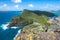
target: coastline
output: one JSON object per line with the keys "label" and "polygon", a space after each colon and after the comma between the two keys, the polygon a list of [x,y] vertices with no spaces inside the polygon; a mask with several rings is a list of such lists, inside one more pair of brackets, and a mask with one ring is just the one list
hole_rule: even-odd
{"label": "coastline", "polygon": [[17,40],[16,39],[21,32],[21,29],[19,29],[16,35],[13,39],[13,40]]}

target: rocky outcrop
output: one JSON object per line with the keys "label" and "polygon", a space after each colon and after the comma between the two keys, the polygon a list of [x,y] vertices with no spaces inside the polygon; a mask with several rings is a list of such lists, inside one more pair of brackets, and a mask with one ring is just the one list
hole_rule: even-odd
{"label": "rocky outcrop", "polygon": [[28,33],[25,31],[21,31],[21,33],[13,40],[60,40],[60,33],[56,32],[43,32],[37,33],[37,34],[32,32]]}
{"label": "rocky outcrop", "polygon": [[49,20],[49,23],[53,25],[51,25],[49,26],[48,31],[60,32],[60,16],[57,17]]}
{"label": "rocky outcrop", "polygon": [[[14,40],[60,40],[60,31],[57,30],[55,30],[55,28],[58,29],[56,26],[55,28],[53,29],[54,26],[52,26],[51,28],[48,28],[48,30],[47,31],[43,31],[43,29],[42,26],[39,26],[35,28],[31,28],[31,25],[30,28],[24,30],[23,28],[17,37]],[[49,31],[49,30],[51,30]],[[46,27],[45,28],[46,28]],[[31,29],[30,28],[31,28]],[[52,29],[51,29],[52,28]],[[54,30],[54,31],[53,31]]]}

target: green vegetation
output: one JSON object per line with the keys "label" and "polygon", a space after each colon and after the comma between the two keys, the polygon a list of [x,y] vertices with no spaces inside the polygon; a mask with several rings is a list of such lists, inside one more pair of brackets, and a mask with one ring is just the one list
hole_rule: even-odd
{"label": "green vegetation", "polygon": [[31,29],[38,27],[38,25],[31,24],[26,26],[22,29],[26,30]]}
{"label": "green vegetation", "polygon": [[[42,25],[42,26],[48,26],[51,25],[47,22],[48,21],[50,16],[54,16],[54,14],[53,13],[47,12],[46,11],[31,11],[31,10],[27,10],[25,9],[20,16],[15,17],[10,24],[12,24],[10,26],[21,26],[21,25],[24,26],[29,24],[32,24],[33,22],[36,22],[39,23],[40,25]],[[13,25],[12,25],[13,24]]]}
{"label": "green vegetation", "polygon": [[37,22],[41,24],[42,25],[46,25],[50,23],[47,23],[47,20],[49,19],[47,16],[43,15],[39,16],[33,12],[26,10],[25,9],[20,17],[20,22],[27,22],[28,23],[33,22]]}
{"label": "green vegetation", "polygon": [[45,30],[43,29],[39,30],[35,30],[38,32],[45,32]]}

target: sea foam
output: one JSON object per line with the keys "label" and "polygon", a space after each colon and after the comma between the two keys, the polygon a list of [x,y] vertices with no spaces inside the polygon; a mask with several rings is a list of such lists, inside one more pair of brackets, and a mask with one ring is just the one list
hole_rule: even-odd
{"label": "sea foam", "polygon": [[8,23],[6,24],[2,24],[1,26],[3,30],[5,30],[9,28],[7,26],[10,24]]}
{"label": "sea foam", "polygon": [[18,30],[18,32],[14,38],[13,40],[15,40],[20,33],[22,31],[20,30],[22,29]]}
{"label": "sea foam", "polygon": [[[7,27],[9,24],[10,23],[5,23],[7,24],[2,24],[1,27],[4,31],[5,30],[9,28],[9,27]],[[13,26],[15,27],[10,27],[12,29],[17,29],[19,27],[17,27]]]}
{"label": "sea foam", "polygon": [[14,29],[17,29],[19,27],[14,27],[16,26],[10,28]]}

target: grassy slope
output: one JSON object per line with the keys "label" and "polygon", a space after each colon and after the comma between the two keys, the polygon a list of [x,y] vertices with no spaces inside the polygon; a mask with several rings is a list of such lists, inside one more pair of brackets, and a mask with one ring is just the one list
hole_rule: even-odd
{"label": "grassy slope", "polygon": [[[41,16],[36,14],[33,12],[25,10],[23,12],[22,15],[20,17],[24,19],[24,21],[27,21],[30,22],[33,21],[33,22],[37,22],[40,23],[41,25],[46,25],[46,24],[49,24],[47,22],[48,19],[50,19],[47,17],[48,16],[42,15]],[[23,20],[22,21],[23,21]]]}
{"label": "grassy slope", "polygon": [[10,26],[15,26],[13,25],[17,26],[16,25],[18,26],[20,24],[26,24],[24,25],[29,24],[30,24],[34,22],[36,22],[42,25],[42,26],[47,25],[48,25],[50,24],[46,22],[48,21],[50,16],[54,16],[54,14],[49,12],[43,11],[35,11],[27,10],[25,9],[20,16],[18,16],[12,19],[11,24],[10,22]]}

